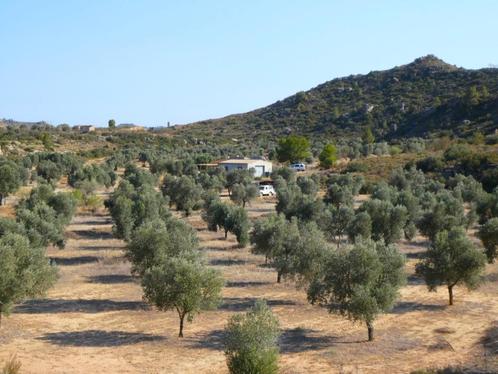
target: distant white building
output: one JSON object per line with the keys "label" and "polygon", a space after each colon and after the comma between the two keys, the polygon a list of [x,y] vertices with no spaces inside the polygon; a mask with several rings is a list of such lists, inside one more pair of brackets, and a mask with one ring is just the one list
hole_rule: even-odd
{"label": "distant white building", "polygon": [[258,159],[230,159],[223,161],[219,162],[219,165],[223,167],[226,171],[237,170],[245,170],[254,169],[254,176],[257,177],[268,176],[272,171],[272,163],[269,161]]}
{"label": "distant white building", "polygon": [[79,131],[80,133],[84,133],[95,132],[96,130],[96,128],[94,126],[90,125],[76,125],[78,126],[74,126],[71,128],[75,131]]}

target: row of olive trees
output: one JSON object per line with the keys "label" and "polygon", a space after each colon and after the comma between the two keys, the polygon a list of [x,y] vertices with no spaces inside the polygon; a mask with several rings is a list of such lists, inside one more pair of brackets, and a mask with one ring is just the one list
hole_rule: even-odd
{"label": "row of olive trees", "polygon": [[[256,222],[252,235],[255,252],[263,254],[277,270],[277,280],[283,275],[295,276],[299,274],[309,281],[308,296],[311,302],[324,303],[332,310],[356,320],[364,320],[369,328],[369,336],[373,333],[370,316],[376,314],[364,308],[368,305],[380,306],[376,313],[388,310],[393,306],[397,289],[403,284],[403,258],[392,245],[404,235],[410,241],[418,231],[430,239],[430,248],[417,266],[417,274],[424,278],[430,291],[442,286],[448,287],[449,303],[453,304],[453,290],[455,285],[462,284],[472,289],[478,284],[485,262],[485,256],[466,236],[465,229],[475,224],[476,219],[471,210],[465,214],[462,195],[471,195],[471,187],[458,184],[459,188],[449,189],[442,184],[425,177],[421,172],[411,169],[395,171],[387,184],[383,183],[374,186],[371,198],[360,205],[358,209],[353,208],[354,197],[359,191],[363,182],[350,176],[334,176],[327,181],[328,186],[325,198],[321,199],[316,196],[316,189],[309,188],[309,182],[299,185],[293,177],[281,172],[275,179],[278,201],[276,208],[282,215],[269,217]],[[393,281],[389,286],[381,286],[393,297],[378,294],[387,304],[382,304],[381,300],[369,300],[366,284],[348,285],[355,270],[353,260],[341,263],[337,257],[346,253],[351,255],[366,248],[375,249],[377,254],[386,252],[392,254],[391,262],[384,259],[380,262],[391,266],[376,273],[382,280],[389,279]],[[350,244],[339,251],[323,250],[323,246],[314,253],[299,246],[299,239],[306,236],[299,229],[307,224],[313,224],[324,233],[323,237],[334,240],[338,246],[343,243],[343,237],[348,237]],[[481,227],[480,234],[488,255],[496,252],[496,223],[492,218]],[[317,264],[311,267],[314,271],[311,278],[299,261],[300,254],[305,254],[306,263],[313,262],[313,253]],[[347,292],[357,286],[363,290],[361,297]],[[360,265],[356,269],[362,274],[360,278],[366,282],[368,278]],[[319,275],[324,263],[330,266],[323,277]],[[327,262],[322,257],[328,253],[334,253],[333,260]],[[374,285],[372,290],[378,289],[379,285]],[[348,277],[340,278],[341,272]],[[375,273],[375,265],[370,268]]]}
{"label": "row of olive trees", "polygon": [[29,298],[43,295],[55,282],[57,278],[56,264],[50,261],[45,255],[45,247],[50,244],[59,246],[61,249],[64,245],[64,228],[70,221],[76,210],[76,201],[70,193],[55,193],[51,185],[43,184],[33,189],[27,198],[20,201],[16,208],[16,219],[0,218],[0,318],[11,311],[13,305]]}
{"label": "row of olive trees", "polygon": [[27,185],[29,178],[29,170],[21,163],[16,162],[0,156],[0,205],[3,205],[6,198],[11,194],[17,191],[22,185]]}
{"label": "row of olive trees", "polygon": [[277,282],[280,282],[282,276],[292,278],[307,289],[308,299],[313,303],[318,303],[351,319],[365,322],[368,328],[369,340],[373,340],[373,323],[377,315],[391,309],[396,299],[398,290],[405,282],[404,268],[404,258],[393,245],[387,245],[382,242],[364,238],[341,250],[335,249],[329,245],[324,234],[315,222],[305,222],[293,217],[290,222],[281,214],[267,217],[257,221],[251,234],[251,240],[254,245],[253,251],[258,254],[263,254],[277,271]]}
{"label": "row of olive trees", "polygon": [[203,218],[207,223],[208,230],[216,232],[221,229],[224,230],[225,240],[227,237],[229,232],[235,235],[238,243],[240,247],[245,247],[249,242],[249,236],[250,222],[246,210],[242,207],[223,202],[217,197],[214,198],[205,202],[205,210],[202,215]]}
{"label": "row of olive trees", "polygon": [[224,282],[219,272],[207,267],[204,258],[198,250],[198,239],[195,230],[183,221],[172,216],[169,210],[169,199],[155,189],[156,178],[146,170],[128,166],[125,171],[123,179],[106,204],[114,220],[113,233],[127,242],[126,256],[132,264],[132,273],[140,278],[145,300],[154,305],[160,310],[176,310],[179,318],[179,337],[183,337],[184,322],[193,320],[194,316],[201,311],[216,308],[221,300],[220,295]]}

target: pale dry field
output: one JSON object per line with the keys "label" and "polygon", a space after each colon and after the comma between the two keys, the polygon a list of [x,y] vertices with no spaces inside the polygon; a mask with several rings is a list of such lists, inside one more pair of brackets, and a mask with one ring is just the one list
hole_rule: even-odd
{"label": "pale dry field", "polygon": [[[420,237],[412,244],[400,243],[400,248],[408,257],[407,271],[409,282],[402,290],[399,302],[391,313],[381,316],[376,322],[376,341],[366,342],[366,328],[343,318],[328,314],[326,310],[308,304],[303,290],[298,290],[292,282],[276,283],[276,272],[264,265],[264,258],[250,254],[249,248],[238,249],[234,237],[223,240],[223,233],[208,232],[198,213],[187,219],[198,231],[202,248],[210,264],[223,272],[226,280],[221,307],[216,311],[205,312],[186,325],[185,338],[178,339],[178,318],[176,312],[158,312],[143,303],[140,285],[130,276],[129,265],[123,258],[124,242],[112,238],[110,217],[102,211],[96,214],[79,213],[67,229],[67,247],[63,250],[50,248],[48,253],[59,265],[60,279],[44,299],[30,301],[18,306],[10,317],[4,318],[0,333],[0,364],[15,353],[22,364],[22,373],[223,373],[227,371],[222,347],[223,329],[230,315],[249,309],[256,298],[264,298],[278,316],[282,328],[280,368],[282,373],[404,373],[420,368],[454,365],[478,366],[492,372],[498,371],[498,265],[487,266],[486,284],[472,294],[461,288],[456,289],[456,306],[447,307],[447,294],[445,288],[430,294],[424,284],[413,276],[413,267],[426,244]],[[248,208],[252,218],[274,211],[274,201],[267,199],[258,201]]]}

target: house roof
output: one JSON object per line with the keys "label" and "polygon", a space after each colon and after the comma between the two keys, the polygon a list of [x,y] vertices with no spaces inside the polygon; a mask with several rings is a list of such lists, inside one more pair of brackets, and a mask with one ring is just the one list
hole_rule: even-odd
{"label": "house roof", "polygon": [[223,164],[244,164],[263,163],[271,163],[270,161],[258,159],[228,159],[230,160],[225,160],[218,163]]}

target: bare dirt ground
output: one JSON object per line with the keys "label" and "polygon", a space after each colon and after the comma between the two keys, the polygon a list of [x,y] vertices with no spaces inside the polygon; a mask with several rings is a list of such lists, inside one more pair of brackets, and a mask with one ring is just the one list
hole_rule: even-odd
{"label": "bare dirt ground", "polygon": [[[140,285],[130,276],[129,265],[123,258],[124,243],[112,238],[110,217],[103,211],[96,214],[79,213],[67,229],[68,244],[64,250],[50,248],[48,254],[59,264],[60,280],[44,299],[30,301],[18,306],[10,317],[4,319],[0,332],[0,364],[16,353],[25,373],[225,373],[226,367],[222,344],[223,329],[230,315],[247,310],[257,298],[265,298],[280,319],[282,331],[280,367],[282,373],[405,373],[420,368],[454,365],[479,366],[493,372],[498,370],[498,265],[487,267],[487,283],[478,290],[470,293],[461,287],[456,290],[456,306],[447,307],[447,290],[441,289],[436,293],[429,293],[423,283],[413,276],[413,267],[426,244],[420,237],[413,244],[401,243],[400,248],[408,257],[407,271],[410,281],[402,290],[399,302],[392,312],[376,320],[376,340],[371,343],[366,342],[366,330],[364,326],[327,313],[324,309],[307,303],[304,291],[296,289],[292,282],[276,283],[276,272],[265,266],[263,257],[250,254],[249,248],[239,250],[233,237],[223,240],[223,233],[208,232],[198,213],[187,219],[198,231],[202,249],[210,264],[223,272],[226,280],[221,307],[216,311],[206,312],[196,317],[192,324],[187,324],[184,339],[177,338],[178,320],[176,312],[157,312],[143,303]],[[273,212],[274,203],[271,199],[256,202],[248,208],[252,217]]]}

